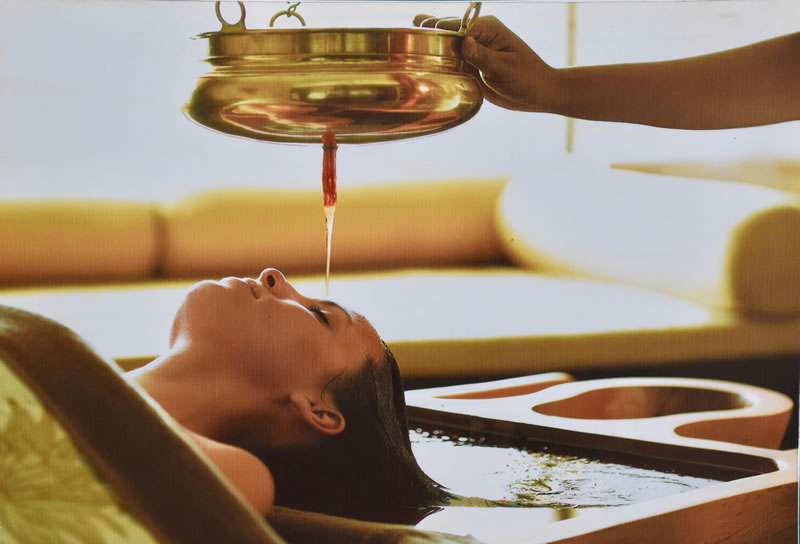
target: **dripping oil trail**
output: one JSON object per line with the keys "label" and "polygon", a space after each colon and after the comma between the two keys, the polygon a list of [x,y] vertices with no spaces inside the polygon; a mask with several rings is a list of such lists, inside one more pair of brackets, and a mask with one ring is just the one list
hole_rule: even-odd
{"label": "dripping oil trail", "polygon": [[329,128],[323,136],[323,161],[322,170],[323,204],[326,221],[326,275],[325,286],[326,296],[330,295],[330,269],[335,211],[335,206],[337,201],[336,178],[336,152],[338,147],[336,143],[335,134]]}
{"label": "dripping oil trail", "polygon": [[324,208],[326,219],[326,272],[325,289],[326,297],[330,297],[330,268],[331,256],[332,240],[335,212],[335,206],[325,206]]}

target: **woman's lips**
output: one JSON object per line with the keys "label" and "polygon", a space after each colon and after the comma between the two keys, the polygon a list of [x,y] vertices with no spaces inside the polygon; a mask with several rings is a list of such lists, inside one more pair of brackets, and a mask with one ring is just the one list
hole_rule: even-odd
{"label": "woman's lips", "polygon": [[251,278],[247,278],[243,281],[249,288],[253,296],[257,300],[261,298],[262,291],[262,286],[255,280]]}
{"label": "woman's lips", "polygon": [[261,298],[261,286],[256,281],[249,278],[227,277],[217,282],[224,286],[229,287],[244,287],[249,290],[253,298],[257,300]]}

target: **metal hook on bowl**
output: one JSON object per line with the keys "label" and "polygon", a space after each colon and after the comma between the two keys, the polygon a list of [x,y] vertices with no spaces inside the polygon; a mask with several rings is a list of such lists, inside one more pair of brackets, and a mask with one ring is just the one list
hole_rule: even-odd
{"label": "metal hook on bowl", "polygon": [[236,23],[228,23],[221,14],[221,1],[215,1],[215,12],[217,18],[222,25],[221,32],[234,32],[245,31],[245,20],[246,12],[244,4],[241,0],[237,2],[240,9],[240,17]]}
{"label": "metal hook on bowl", "polygon": [[472,26],[474,24],[480,13],[481,7],[481,2],[470,2],[468,7],[461,20],[461,24],[458,32],[462,34],[466,33]]}
{"label": "metal hook on bowl", "polygon": [[272,17],[269,22],[269,27],[273,27],[275,22],[279,17],[284,15],[288,18],[295,17],[299,20],[302,26],[305,27],[306,23],[303,17],[297,12],[297,8],[301,2],[297,2],[290,4],[288,8],[279,12],[275,13]]}

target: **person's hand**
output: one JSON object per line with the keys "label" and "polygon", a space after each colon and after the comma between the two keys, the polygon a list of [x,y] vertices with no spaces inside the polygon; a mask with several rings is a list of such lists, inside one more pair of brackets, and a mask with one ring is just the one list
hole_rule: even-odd
{"label": "person's hand", "polygon": [[[556,80],[556,70],[548,65],[521,39],[496,18],[491,15],[477,18],[464,39],[462,49],[462,56],[481,73],[478,79],[488,100],[497,105],[511,110],[532,111],[548,111],[557,97]],[[461,20],[456,18],[438,19],[429,15],[419,14],[414,19],[414,25],[458,31]]]}

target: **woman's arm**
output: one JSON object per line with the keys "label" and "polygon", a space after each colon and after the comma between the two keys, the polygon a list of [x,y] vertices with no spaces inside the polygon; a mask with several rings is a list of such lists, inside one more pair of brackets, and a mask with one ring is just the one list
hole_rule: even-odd
{"label": "woman's arm", "polygon": [[[524,42],[494,16],[478,18],[467,34],[462,47],[462,56],[481,72],[484,91],[488,100],[507,109],[553,113],[583,119],[635,123],[671,128],[694,129],[714,129],[753,126],[800,119],[800,32],[716,53],[668,61],[564,68],[557,69],[548,65]],[[419,15],[414,19],[417,25],[456,29],[461,21],[438,20],[426,15]]]}
{"label": "woman's arm", "polygon": [[274,481],[268,468],[256,457],[243,449],[215,441],[186,429],[186,432],[233,485],[244,498],[256,511],[262,515],[268,514],[272,507],[275,494]]}
{"label": "woman's arm", "polygon": [[741,47],[701,56],[661,62],[564,68],[557,70],[559,92],[547,109],[551,112],[584,119],[638,123],[670,128],[711,129],[753,126],[800,119],[800,32]]}

